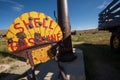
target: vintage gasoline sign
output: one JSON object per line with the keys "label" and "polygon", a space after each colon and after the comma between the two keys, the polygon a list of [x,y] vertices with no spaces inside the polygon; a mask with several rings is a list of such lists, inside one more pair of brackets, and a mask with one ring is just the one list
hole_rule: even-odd
{"label": "vintage gasoline sign", "polygon": [[[31,54],[33,62],[35,63],[33,64],[37,64],[39,63],[48,61],[50,59],[50,55],[49,57],[48,52],[52,46],[52,43],[59,42],[63,38],[61,29],[59,25],[50,17],[44,14],[45,13],[36,12],[32,11],[34,12],[29,12],[25,13],[20,16],[16,18],[10,26],[6,35],[7,41],[7,45],[9,50],[14,54],[20,57],[22,57],[28,60],[28,57],[25,57],[30,54]],[[26,53],[29,52],[28,54]]]}

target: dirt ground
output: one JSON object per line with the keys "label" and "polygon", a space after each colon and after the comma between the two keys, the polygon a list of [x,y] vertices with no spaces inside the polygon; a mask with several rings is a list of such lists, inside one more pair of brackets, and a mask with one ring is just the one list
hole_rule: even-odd
{"label": "dirt ground", "polygon": [[[82,51],[78,49],[77,49],[73,52],[77,53],[75,54],[77,57],[77,59],[71,62],[68,62],[64,63],[60,62],[60,64],[65,70],[65,72],[68,78],[70,78],[67,80],[86,80],[85,73],[83,55]],[[12,62],[8,65],[10,65],[10,68],[6,71],[4,73],[0,74],[0,80],[27,80],[27,75],[26,73],[25,75],[26,71],[30,71],[29,68],[31,67],[25,64],[27,63],[19,61],[14,61],[16,62]],[[38,80],[58,80],[58,79],[59,73],[59,69],[57,64],[55,60],[51,60],[45,63],[36,65],[35,68],[35,73]],[[59,79],[59,80],[63,80],[64,79]]]}
{"label": "dirt ground", "polygon": [[9,68],[4,71],[5,72],[0,73],[0,80],[18,80],[18,78],[22,76],[30,67],[31,66],[28,66],[25,62],[19,61],[16,61],[12,62],[8,64],[5,64],[9,66]]}

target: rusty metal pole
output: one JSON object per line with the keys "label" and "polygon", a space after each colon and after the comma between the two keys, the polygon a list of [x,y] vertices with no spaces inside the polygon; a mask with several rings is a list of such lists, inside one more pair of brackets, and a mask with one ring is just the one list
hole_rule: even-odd
{"label": "rusty metal pole", "polygon": [[63,34],[63,39],[62,46],[60,46],[60,51],[59,49],[60,55],[59,57],[60,61],[66,62],[71,61],[73,61],[75,58],[76,60],[76,57],[73,53],[72,47],[71,36],[71,30],[69,17],[68,6],[68,0],[57,0],[57,4],[58,18],[58,23],[60,26],[62,30]]}

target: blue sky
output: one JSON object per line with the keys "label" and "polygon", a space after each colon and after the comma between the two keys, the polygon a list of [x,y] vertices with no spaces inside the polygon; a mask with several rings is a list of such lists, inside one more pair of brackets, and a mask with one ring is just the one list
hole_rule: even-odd
{"label": "blue sky", "polygon": [[[35,11],[41,12],[45,13],[45,14],[50,16],[55,20],[53,12],[55,11],[53,10],[57,11],[57,6],[56,1],[58,0],[0,0],[0,30],[3,29],[8,29],[11,24],[14,20],[16,18],[22,14],[26,12]],[[98,24],[98,14],[113,0],[68,0],[69,9],[69,13],[71,28],[73,30],[83,30],[97,28]]]}

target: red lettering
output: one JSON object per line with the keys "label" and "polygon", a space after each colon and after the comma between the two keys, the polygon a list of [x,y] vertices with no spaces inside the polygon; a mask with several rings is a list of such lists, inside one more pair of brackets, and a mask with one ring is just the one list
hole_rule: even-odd
{"label": "red lettering", "polygon": [[48,34],[48,36],[46,36],[50,41],[51,39],[51,38]]}
{"label": "red lettering", "polygon": [[57,34],[57,40],[60,40],[60,36],[61,38],[60,34],[60,30]]}
{"label": "red lettering", "polygon": [[51,40],[56,41],[57,39],[56,40],[56,35],[54,34],[50,36],[51,38]]}
{"label": "red lettering", "polygon": [[30,43],[33,45],[34,45],[34,38],[29,38],[28,41]]}
{"label": "red lettering", "polygon": [[19,39],[18,42],[18,46],[17,50],[22,50],[27,48],[28,46],[25,40],[23,39]]}
{"label": "red lettering", "polygon": [[29,28],[31,29],[33,26],[31,21],[29,19],[29,22],[27,24],[23,19],[24,26],[25,24],[26,29],[30,29]]}
{"label": "red lettering", "polygon": [[17,41],[13,41],[10,45],[11,50],[14,51],[18,48],[18,44]]}
{"label": "red lettering", "polygon": [[46,19],[43,19],[43,26],[44,28],[48,28],[48,26],[46,26]]}
{"label": "red lettering", "polygon": [[40,28],[39,23],[40,18],[34,18],[34,23],[36,28],[37,27],[38,28],[39,26]]}
{"label": "red lettering", "polygon": [[51,19],[50,23],[49,28],[53,30],[52,25],[53,21]]}
{"label": "red lettering", "polygon": [[42,39],[44,38],[40,37],[40,43],[44,40]]}
{"label": "red lettering", "polygon": [[24,28],[19,26],[20,24],[21,23],[16,23],[15,25],[14,23],[14,28],[20,30],[22,32],[24,32]]}

